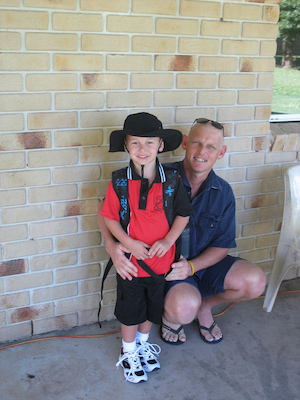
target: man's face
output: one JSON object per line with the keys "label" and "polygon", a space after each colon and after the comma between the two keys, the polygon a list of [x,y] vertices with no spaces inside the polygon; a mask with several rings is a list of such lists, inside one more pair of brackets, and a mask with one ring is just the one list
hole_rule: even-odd
{"label": "man's face", "polygon": [[223,157],[227,148],[223,144],[223,134],[222,130],[216,128],[208,123],[206,124],[197,124],[193,127],[192,127],[188,137],[186,136],[183,137],[182,147],[186,152],[184,163],[189,172],[205,174],[208,174],[217,160]]}

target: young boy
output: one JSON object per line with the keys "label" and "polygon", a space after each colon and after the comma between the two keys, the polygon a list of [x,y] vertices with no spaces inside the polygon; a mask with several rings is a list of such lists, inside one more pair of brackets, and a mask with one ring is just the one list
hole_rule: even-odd
{"label": "young boy", "polygon": [[[175,243],[188,223],[189,217],[193,212],[177,171],[172,168],[163,167],[156,158],[159,152],[175,150],[181,143],[182,135],[180,131],[172,129],[163,129],[162,124],[154,115],[147,113],[136,113],[128,116],[125,120],[123,130],[113,131],[110,137],[110,152],[127,151],[130,156],[129,168],[113,172],[112,180],[109,185],[101,213],[107,227],[118,241],[127,248],[131,261],[138,267],[138,277],[124,280],[117,274],[117,298],[115,314],[121,323],[122,339],[122,348],[117,366],[121,364],[124,369],[124,375],[127,380],[134,383],[147,380],[147,373],[161,367],[156,357],[160,351],[159,346],[147,343],[152,323],[160,324],[164,298],[164,275],[168,273],[175,258]],[[128,202],[124,193],[118,196],[119,186],[127,186]],[[126,212],[129,220],[124,222]]]}

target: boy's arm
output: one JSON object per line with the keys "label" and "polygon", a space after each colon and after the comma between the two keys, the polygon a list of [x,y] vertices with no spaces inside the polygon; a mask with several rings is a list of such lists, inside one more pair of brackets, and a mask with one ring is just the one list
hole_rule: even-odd
{"label": "boy's arm", "polygon": [[171,228],[164,238],[164,239],[156,241],[151,247],[148,254],[151,259],[155,254],[157,257],[161,257],[165,255],[168,250],[169,250],[179,237],[183,231],[187,224],[189,220],[189,216],[185,217],[184,217],[177,215],[175,218]]}

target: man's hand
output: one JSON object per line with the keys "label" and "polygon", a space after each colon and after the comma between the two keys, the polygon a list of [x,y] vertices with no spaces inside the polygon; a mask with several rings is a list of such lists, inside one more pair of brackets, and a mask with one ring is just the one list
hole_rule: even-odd
{"label": "man's hand", "polygon": [[118,274],[124,279],[132,280],[132,277],[137,277],[138,275],[138,270],[136,266],[125,256],[125,253],[130,253],[130,251],[121,244],[117,242],[115,242],[115,243],[110,250],[110,254],[113,262],[113,264]]}
{"label": "man's hand", "polygon": [[178,280],[183,280],[190,276],[192,272],[190,264],[186,260],[182,255],[178,262],[172,264],[172,271],[166,276],[165,280],[169,281]]}

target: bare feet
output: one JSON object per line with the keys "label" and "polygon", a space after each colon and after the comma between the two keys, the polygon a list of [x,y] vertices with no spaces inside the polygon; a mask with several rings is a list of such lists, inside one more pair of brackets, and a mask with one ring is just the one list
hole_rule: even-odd
{"label": "bare feet", "polygon": [[[178,343],[182,342],[183,344],[186,340],[186,336],[185,333],[183,329],[184,328],[179,325],[168,322],[164,317],[162,320],[161,334],[164,341],[172,343]],[[164,327],[168,327],[172,329],[171,330],[167,328]],[[181,328],[181,329],[178,328],[182,327]],[[174,333],[177,332],[179,333]]]}

